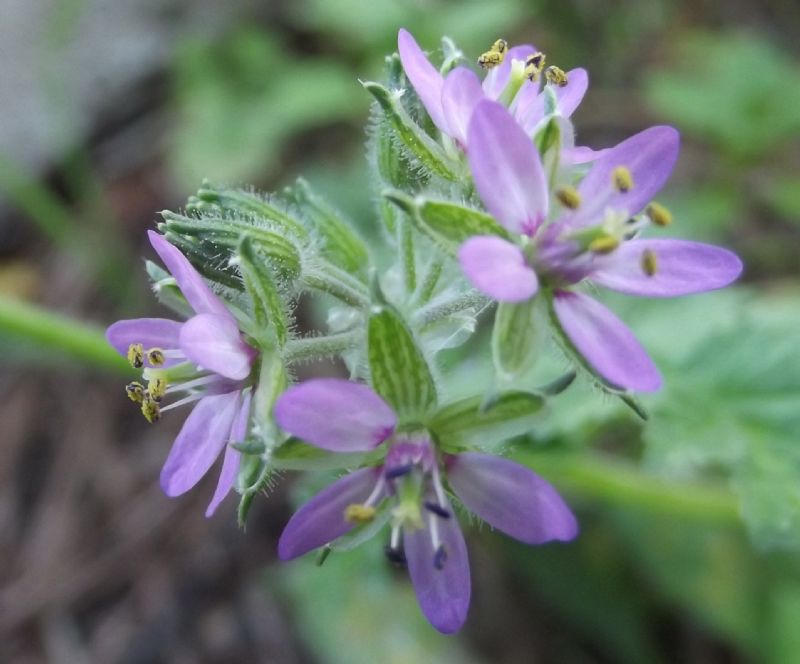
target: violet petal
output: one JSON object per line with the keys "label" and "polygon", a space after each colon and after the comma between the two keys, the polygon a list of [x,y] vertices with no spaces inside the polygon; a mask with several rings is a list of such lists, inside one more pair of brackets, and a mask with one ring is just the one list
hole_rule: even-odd
{"label": "violet petal", "polygon": [[602,304],[587,295],[569,291],[556,291],[553,303],[554,311],[563,330],[577,350],[594,370],[607,381],[616,387],[644,392],[657,391],[661,386],[661,377],[659,371],[627,326],[614,314]]}
{"label": "violet petal", "polygon": [[148,231],[148,236],[152,246],[176,281],[179,288],[192,308],[197,313],[210,313],[233,318],[231,314],[221,300],[209,287],[184,255],[163,236],[153,231]]}
{"label": "violet petal", "polygon": [[205,513],[207,518],[212,516],[219,505],[229,493],[236,481],[240,467],[241,453],[232,447],[230,443],[243,441],[247,433],[247,428],[249,417],[252,392],[248,390],[243,393],[240,405],[232,426],[225,451],[222,467],[216,489]]}
{"label": "violet petal", "polygon": [[441,74],[430,62],[411,34],[403,28],[398,31],[398,49],[402,65],[406,75],[435,125],[443,132],[448,133],[448,126],[442,107],[442,95],[444,80]]}
{"label": "violet petal", "polygon": [[209,314],[200,314],[188,320],[180,330],[180,348],[189,360],[204,368],[234,380],[242,380],[249,375],[255,354],[254,350],[242,340],[238,325],[232,318]]}
{"label": "violet petal", "polygon": [[548,206],[548,194],[546,178],[537,149],[505,108],[498,103],[483,100],[475,108],[468,128],[468,158],[478,193],[491,214],[510,231],[532,235],[547,216]]}
{"label": "violet petal", "polygon": [[[526,133],[531,136],[539,123],[545,118],[545,104],[546,98],[544,93],[539,91],[538,84],[526,85],[522,87],[510,109],[517,121]],[[558,86],[553,87],[557,101],[557,112],[567,119],[572,115],[582,100],[588,88],[588,75],[585,69],[579,68],[567,72],[568,84],[562,87]]]}
{"label": "violet petal", "polygon": [[141,318],[117,321],[106,329],[106,340],[122,355],[126,357],[130,344],[142,344],[145,350],[155,347],[162,349],[176,349],[178,345],[179,333],[183,324],[173,320],[158,318]]}
{"label": "violet petal", "polygon": [[448,469],[448,479],[457,495],[467,508],[492,526],[521,541],[530,544],[539,544],[552,540],[569,541],[577,535],[578,527],[575,517],[553,486],[524,466],[496,456],[467,452],[453,457]]}
{"label": "violet petal", "polygon": [[393,433],[397,418],[391,407],[367,385],[339,379],[313,379],[290,388],[279,397],[274,409],[275,419],[284,430],[322,449],[344,452],[367,451],[377,446]]}
{"label": "violet petal", "polygon": [[514,244],[495,236],[474,236],[465,242],[459,249],[459,261],[463,270],[473,286],[482,292],[499,301],[516,302],[524,301],[532,297],[538,291],[538,280],[535,272],[526,262],[522,250]]}
{"label": "violet petal", "polygon": [[[589,275],[592,281],[607,288],[628,294],[653,297],[670,297],[703,292],[721,288],[731,283],[741,274],[742,264],[737,255],[723,248],[691,241],[667,239],[640,239],[626,242],[610,255],[603,267]],[[655,273],[650,277],[642,267],[643,253],[650,251],[655,258]]]}
{"label": "violet petal", "polygon": [[445,79],[442,94],[442,102],[443,112],[447,125],[447,133],[461,144],[462,148],[467,145],[467,135],[468,125],[474,109],[478,102],[484,99],[484,94],[479,80],[473,72],[463,67],[458,67],[449,73]]}
{"label": "violet petal", "polygon": [[369,497],[377,482],[380,470],[375,468],[365,468],[346,475],[317,494],[302,506],[291,518],[281,534],[278,545],[278,555],[283,560],[290,560],[324,545],[349,532],[355,525],[344,520],[345,509],[352,504],[361,504]]}
{"label": "violet petal", "polygon": [[[464,625],[468,611],[471,591],[468,555],[462,532],[456,518],[442,519],[434,515],[425,515],[426,520],[436,519],[440,536],[447,558],[440,570],[434,564],[435,551],[432,545],[430,533],[427,528],[412,530],[405,528],[403,534],[404,547],[409,572],[421,610],[431,624],[439,631],[447,634],[456,632]],[[444,504],[444,508],[452,514],[449,504]]]}
{"label": "violet petal", "polygon": [[194,487],[210,468],[224,448],[238,410],[239,392],[231,392],[226,394],[207,396],[200,399],[186,420],[173,445],[161,472],[161,485],[164,492],[171,497],[180,495]]}
{"label": "violet petal", "polygon": [[485,95],[492,100],[497,100],[500,96],[508,83],[510,79],[511,67],[514,60],[525,62],[529,56],[536,52],[535,46],[527,45],[519,45],[509,49],[500,65],[489,70],[484,79],[482,85]]}

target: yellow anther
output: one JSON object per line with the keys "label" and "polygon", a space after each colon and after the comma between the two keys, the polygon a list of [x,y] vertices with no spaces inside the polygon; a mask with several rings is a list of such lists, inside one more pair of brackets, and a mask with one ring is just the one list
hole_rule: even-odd
{"label": "yellow anther", "polygon": [[140,344],[131,344],[128,349],[127,358],[132,367],[138,369],[143,367],[144,363],[144,352],[143,345],[139,343]]}
{"label": "yellow anther", "polygon": [[162,366],[165,362],[165,356],[163,351],[159,348],[152,348],[147,351],[147,358],[149,363],[153,366]]}
{"label": "yellow anther", "polygon": [[617,166],[612,173],[612,179],[615,189],[621,193],[627,193],[634,185],[632,174],[628,168],[624,166]]}
{"label": "yellow anther", "polygon": [[545,77],[547,82],[562,87],[566,86],[568,83],[568,76],[563,70],[555,66],[549,66],[545,71]]}
{"label": "yellow anther", "polygon": [[344,511],[344,520],[351,523],[362,524],[368,523],[374,519],[376,511],[373,507],[361,504],[350,504]]}
{"label": "yellow anther", "polygon": [[126,392],[128,396],[133,402],[138,403],[142,403],[144,399],[145,390],[142,384],[134,381],[125,386]]}
{"label": "yellow anther", "polygon": [[589,250],[595,253],[602,254],[610,253],[619,247],[620,241],[615,237],[611,235],[601,235],[590,242],[588,246]]}
{"label": "yellow anther", "polygon": [[167,382],[164,378],[157,377],[148,381],[147,391],[152,399],[157,402],[160,402],[166,392]]}
{"label": "yellow anther", "polygon": [[663,227],[669,226],[672,223],[673,219],[671,212],[664,206],[656,202],[651,202],[648,206],[646,212],[651,221],[658,226]]}
{"label": "yellow anther", "polygon": [[490,69],[500,65],[503,61],[508,48],[507,42],[502,39],[497,39],[492,45],[489,50],[483,53],[478,59],[478,64],[485,69]]}
{"label": "yellow anther", "polygon": [[160,407],[157,401],[145,390],[141,407],[142,413],[147,421],[152,424],[160,419]]}
{"label": "yellow anther", "polygon": [[565,207],[573,210],[578,208],[581,203],[581,197],[577,190],[571,186],[565,186],[556,190],[555,195],[558,201]]}
{"label": "yellow anther", "polygon": [[645,249],[642,254],[640,263],[643,271],[649,278],[655,275],[657,271],[658,265],[657,257],[654,251],[650,249]]}
{"label": "yellow anther", "polygon": [[529,80],[533,82],[537,80],[545,66],[546,60],[545,54],[541,52],[537,52],[526,58],[524,74]]}

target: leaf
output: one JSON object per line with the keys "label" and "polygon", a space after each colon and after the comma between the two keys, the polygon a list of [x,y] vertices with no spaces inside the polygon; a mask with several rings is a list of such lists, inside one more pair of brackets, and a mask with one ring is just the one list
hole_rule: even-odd
{"label": "leaf", "polygon": [[529,432],[536,422],[545,402],[542,396],[534,393],[518,391],[507,391],[493,399],[489,408],[483,408],[483,396],[466,398],[450,404],[440,409],[429,421],[428,428],[434,433],[442,447],[449,451],[475,447],[488,447],[495,443]]}
{"label": "leaf", "polygon": [[246,290],[253,304],[253,310],[256,323],[260,329],[255,331],[257,335],[263,330],[272,329],[279,348],[283,347],[287,341],[290,324],[285,305],[271,270],[262,257],[257,252],[249,235],[244,235],[240,241],[238,254],[236,260],[244,282]]}
{"label": "leaf", "polygon": [[368,326],[368,357],[373,387],[397,412],[401,422],[415,422],[424,417],[437,405],[437,392],[431,371],[409,328],[394,308],[387,304],[376,308],[370,316]]}
{"label": "leaf", "polygon": [[383,196],[405,212],[420,231],[435,241],[443,249],[455,257],[462,243],[476,235],[495,235],[510,240],[508,233],[489,215],[481,211],[452,202],[429,199],[421,196],[413,198],[401,192],[392,190],[383,192]]}

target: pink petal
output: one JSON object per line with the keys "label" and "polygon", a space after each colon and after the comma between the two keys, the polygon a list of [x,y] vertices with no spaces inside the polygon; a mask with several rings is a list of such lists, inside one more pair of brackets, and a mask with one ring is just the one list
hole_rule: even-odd
{"label": "pink petal", "polygon": [[200,399],[186,420],[173,445],[161,472],[161,486],[166,495],[173,497],[180,495],[194,487],[210,468],[224,448],[238,410],[239,392],[231,392],[224,394],[204,397]]}
{"label": "pink petal", "polygon": [[448,480],[459,498],[469,510],[494,527],[523,542],[530,544],[539,544],[553,540],[569,541],[577,535],[578,527],[574,516],[552,485],[525,467],[500,457],[468,452],[453,457],[448,467]]}
{"label": "pink petal", "polygon": [[180,348],[189,360],[202,367],[232,380],[242,380],[250,374],[255,351],[243,341],[237,323],[232,318],[209,314],[199,314],[185,323],[180,332]]}
{"label": "pink petal", "polygon": [[660,373],[628,327],[607,308],[595,300],[583,294],[567,291],[556,291],[553,303],[554,311],[563,330],[577,351],[598,374],[612,385],[621,388],[644,392],[658,391],[662,383]]}
{"label": "pink petal", "polygon": [[183,254],[175,247],[167,241],[165,237],[153,231],[147,231],[152,246],[176,281],[179,288],[195,312],[200,313],[209,313],[233,318],[223,302],[213,292]]}
{"label": "pink petal", "polygon": [[462,147],[467,145],[467,129],[474,109],[478,102],[484,99],[484,94],[477,76],[471,71],[463,67],[458,67],[449,73],[444,82],[442,97],[443,112],[447,123],[447,133],[459,142]]}
{"label": "pink petal", "polygon": [[477,190],[486,207],[493,216],[510,231],[532,235],[547,216],[548,206],[548,194],[546,178],[537,149],[505,108],[497,103],[484,100],[475,107],[468,129],[468,158]]}
{"label": "pink petal", "polygon": [[274,409],[275,420],[285,431],[323,449],[344,452],[366,451],[372,449],[388,438],[393,432],[396,425],[396,414],[368,385],[337,379],[314,379],[289,388],[278,400]]}
{"label": "pink petal", "polygon": [[174,349],[178,347],[179,332],[183,324],[169,319],[153,318],[142,318],[117,321],[106,330],[106,339],[121,355],[126,356],[130,345],[141,343],[145,349],[156,347],[163,349]]}
{"label": "pink petal", "polygon": [[[654,297],[671,297],[714,290],[728,285],[742,273],[742,263],[735,254],[725,249],[697,242],[667,239],[642,239],[625,242],[609,256],[601,269],[591,273],[590,279],[600,285],[626,294]],[[645,251],[653,252],[656,259],[656,272],[651,276],[647,275],[642,268],[642,258]]]}
{"label": "pink petal", "polygon": [[448,126],[442,107],[442,95],[444,80],[438,70],[432,65],[410,33],[404,29],[400,29],[398,33],[398,48],[400,57],[405,73],[434,123],[442,131],[448,134]]}
{"label": "pink petal", "polygon": [[500,65],[489,70],[484,79],[482,86],[486,96],[492,100],[497,100],[500,96],[508,83],[510,79],[511,67],[514,60],[525,62],[529,56],[536,52],[535,46],[527,45],[519,45],[509,49],[503,61]]}
{"label": "pink petal", "polygon": [[[539,91],[539,84],[529,84],[525,83],[511,106],[513,115],[526,133],[531,136],[540,122],[544,119],[546,109],[545,104],[546,98],[544,93]],[[588,75],[585,69],[573,69],[567,73],[568,77],[568,84],[563,87],[557,86],[553,88],[557,101],[557,112],[565,118],[570,117],[582,100],[588,88]]]}
{"label": "pink petal", "polygon": [[538,291],[538,279],[533,269],[526,264],[524,255],[520,248],[513,244],[495,236],[475,236],[466,241],[459,249],[459,261],[463,270],[473,286],[482,292],[499,301],[518,302],[531,298]]}

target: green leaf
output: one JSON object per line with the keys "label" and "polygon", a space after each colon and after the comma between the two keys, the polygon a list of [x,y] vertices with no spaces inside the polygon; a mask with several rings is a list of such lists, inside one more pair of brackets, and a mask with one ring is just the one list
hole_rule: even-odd
{"label": "green leaf", "polygon": [[263,257],[258,254],[249,235],[244,235],[239,244],[238,255],[236,259],[244,282],[245,288],[252,302],[255,321],[259,328],[255,331],[257,336],[269,328],[273,332],[279,348],[283,347],[287,341],[290,323],[286,308],[273,274]]}
{"label": "green leaf", "polygon": [[401,422],[416,422],[423,418],[436,406],[437,392],[432,373],[424,356],[407,325],[394,308],[387,304],[376,308],[370,316],[368,326],[368,357],[373,388],[396,410]]}
{"label": "green leaf", "polygon": [[399,191],[392,190],[383,192],[383,196],[404,211],[420,231],[430,237],[442,248],[453,256],[457,256],[458,248],[469,238],[478,235],[494,235],[511,240],[508,232],[495,221],[493,217],[481,211],[448,201],[431,200],[421,196],[413,198]]}
{"label": "green leaf", "polygon": [[492,336],[492,354],[495,368],[500,380],[506,382],[511,381],[527,372],[532,366],[540,349],[547,327],[540,303],[541,297],[535,297],[521,303],[502,302],[498,304]]}
{"label": "green leaf", "polygon": [[353,274],[365,275],[369,262],[369,257],[366,245],[343,216],[321,197],[312,191],[309,184],[301,177],[290,191],[293,196],[320,235],[322,252],[326,258],[339,267]]}
{"label": "green leaf", "polygon": [[492,402],[490,407],[483,409],[483,396],[466,398],[443,407],[429,420],[428,427],[435,435],[444,449],[453,450],[475,447],[487,447],[504,440],[529,432],[533,426],[546,401],[541,395],[519,391],[510,391],[499,394]]}
{"label": "green leaf", "polygon": [[371,93],[378,103],[396,138],[405,149],[421,166],[431,173],[451,181],[460,181],[457,165],[445,154],[443,150],[411,117],[400,102],[399,92],[392,92],[378,82],[361,82],[365,89]]}

